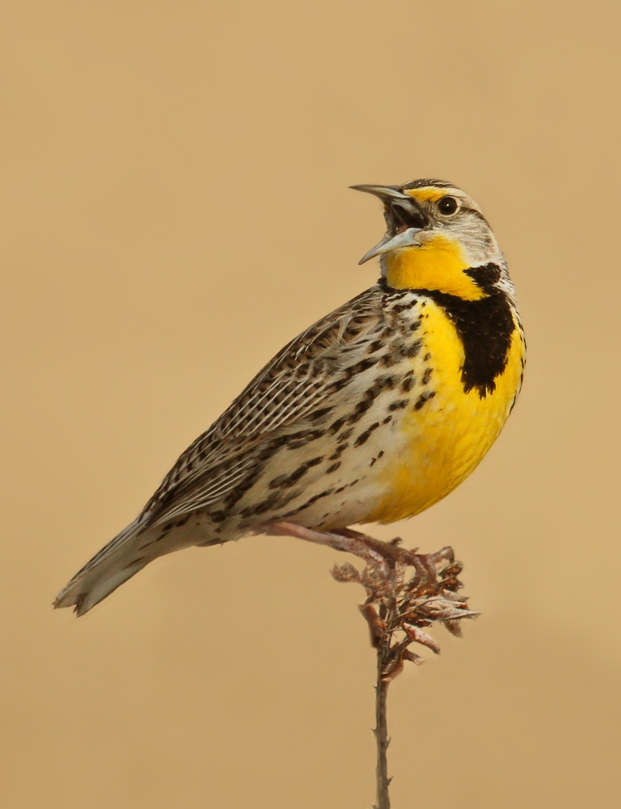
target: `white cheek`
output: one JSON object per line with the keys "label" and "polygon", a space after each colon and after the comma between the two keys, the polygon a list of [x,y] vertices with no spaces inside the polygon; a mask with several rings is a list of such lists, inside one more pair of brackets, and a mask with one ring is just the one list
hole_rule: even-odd
{"label": "white cheek", "polygon": [[463,233],[461,240],[462,248],[466,259],[471,266],[477,266],[486,263],[493,262],[498,263],[502,258],[497,242],[491,231],[487,230],[482,231],[478,229],[469,229]]}

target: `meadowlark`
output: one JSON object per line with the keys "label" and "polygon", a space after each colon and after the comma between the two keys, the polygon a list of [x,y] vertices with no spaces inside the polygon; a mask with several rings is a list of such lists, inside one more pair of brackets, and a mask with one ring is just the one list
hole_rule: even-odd
{"label": "meadowlark", "polygon": [[135,521],[94,556],[57,596],[55,607],[71,607],[81,616],[155,558],[185,547],[214,545],[252,534],[287,533],[307,538],[327,532],[338,534],[357,524],[391,522],[414,516],[443,498],[470,474],[493,444],[512,409],[521,386],[526,348],[512,282],[494,234],[476,202],[449,182],[425,179],[398,186],[360,185],[352,188],[378,196],[384,206],[387,234],[359,263],[380,256],[380,281],[307,329],[282,349],[249,384],[215,423],[182,454]]}

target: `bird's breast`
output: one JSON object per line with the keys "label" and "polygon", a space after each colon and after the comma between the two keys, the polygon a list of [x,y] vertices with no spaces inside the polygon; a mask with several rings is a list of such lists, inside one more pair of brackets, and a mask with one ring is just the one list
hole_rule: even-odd
{"label": "bird's breast", "polygon": [[[411,392],[411,402],[394,428],[399,441],[386,463],[378,473],[378,481],[384,493],[379,503],[368,517],[368,521],[387,523],[415,515],[442,499],[469,475],[482,459],[498,436],[511,410],[520,388],[524,362],[524,344],[517,317],[513,315],[513,328],[506,342],[506,353],[502,367],[487,387],[470,387],[464,377],[464,367],[478,358],[466,355],[468,344],[443,306],[430,299],[422,305],[421,312],[423,346],[419,359],[415,360],[416,383]],[[484,345],[468,349],[484,351]],[[488,339],[495,340],[493,332]],[[483,365],[487,358],[481,357]]]}

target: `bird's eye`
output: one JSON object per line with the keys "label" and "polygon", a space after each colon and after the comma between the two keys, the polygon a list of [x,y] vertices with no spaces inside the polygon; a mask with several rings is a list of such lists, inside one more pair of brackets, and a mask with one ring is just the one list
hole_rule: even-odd
{"label": "bird's eye", "polygon": [[444,196],[439,200],[438,204],[438,208],[441,213],[445,215],[449,215],[453,214],[457,211],[458,207],[458,202],[454,197],[448,196]]}

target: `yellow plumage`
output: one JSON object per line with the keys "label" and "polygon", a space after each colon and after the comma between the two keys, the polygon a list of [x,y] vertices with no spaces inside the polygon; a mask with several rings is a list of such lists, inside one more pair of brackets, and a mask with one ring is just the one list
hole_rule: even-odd
{"label": "yellow plumage", "polygon": [[434,397],[422,417],[405,416],[401,428],[407,440],[406,448],[384,469],[383,477],[386,493],[381,503],[368,517],[369,522],[388,523],[414,516],[444,498],[474,470],[497,438],[509,414],[521,382],[524,356],[523,342],[517,328],[513,336],[506,369],[497,379],[494,391],[482,398],[476,389],[465,392],[461,377],[464,355],[463,347],[454,327],[440,307],[432,303],[427,306],[426,344],[434,359]]}

